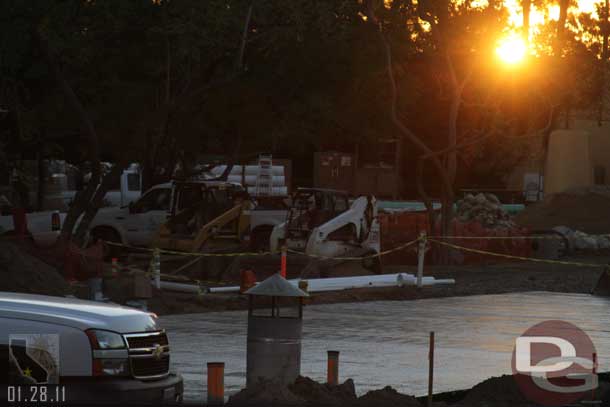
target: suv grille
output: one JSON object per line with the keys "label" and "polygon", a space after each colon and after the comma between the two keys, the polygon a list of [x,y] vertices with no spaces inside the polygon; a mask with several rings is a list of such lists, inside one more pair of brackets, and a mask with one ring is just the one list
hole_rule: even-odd
{"label": "suv grille", "polygon": [[[129,349],[136,348],[144,348],[153,347],[157,344],[162,345],[168,345],[168,341],[167,336],[164,332],[156,332],[151,335],[149,334],[129,334],[125,336],[127,341]],[[138,336],[140,335],[146,335],[144,336]]]}
{"label": "suv grille", "polygon": [[144,378],[153,376],[164,375],[168,372],[169,368],[169,364],[170,360],[169,355],[161,357],[163,358],[159,360],[152,358],[140,358],[132,359],[131,362],[132,373],[135,377]]}
{"label": "suv grille", "polygon": [[160,330],[160,332],[125,334],[124,336],[129,348],[129,356],[132,374],[135,378],[142,379],[146,379],[159,378],[168,375],[170,362],[169,345],[166,333]]}

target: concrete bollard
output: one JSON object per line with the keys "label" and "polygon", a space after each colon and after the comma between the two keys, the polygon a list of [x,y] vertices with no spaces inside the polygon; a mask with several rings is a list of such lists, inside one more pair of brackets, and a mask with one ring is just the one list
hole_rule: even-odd
{"label": "concrete bollard", "polygon": [[329,385],[336,386],[339,384],[339,351],[327,351],[328,356],[327,369],[327,382]]}
{"label": "concrete bollard", "polygon": [[283,245],[281,251],[281,264],[280,275],[285,278],[286,278],[287,274],[287,249],[285,245]]}
{"label": "concrete bollard", "polygon": [[224,362],[211,362],[207,364],[207,389],[208,397],[207,401],[208,405],[224,405]]}

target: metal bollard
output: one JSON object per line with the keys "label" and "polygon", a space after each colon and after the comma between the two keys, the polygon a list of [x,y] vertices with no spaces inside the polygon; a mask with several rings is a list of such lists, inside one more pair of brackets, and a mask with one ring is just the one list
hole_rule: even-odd
{"label": "metal bollard", "polygon": [[207,401],[208,405],[224,405],[224,370],[225,362],[211,362],[207,364],[207,389],[208,397]]}
{"label": "metal bollard", "polygon": [[286,278],[287,268],[287,249],[285,245],[283,245],[281,251],[281,264],[280,275],[285,278]]}
{"label": "metal bollard", "polygon": [[328,356],[327,369],[327,383],[330,385],[335,386],[339,384],[339,351],[327,351]]}

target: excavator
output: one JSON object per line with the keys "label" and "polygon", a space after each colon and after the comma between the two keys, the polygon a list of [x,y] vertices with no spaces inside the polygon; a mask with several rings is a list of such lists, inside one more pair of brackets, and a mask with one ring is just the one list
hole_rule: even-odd
{"label": "excavator", "polygon": [[350,202],[347,192],[329,189],[311,188],[299,188],[292,198],[292,202],[285,222],[274,227],[270,239],[270,247],[272,251],[279,251],[284,246],[289,249],[300,252],[315,259],[343,257],[363,257],[362,266],[367,269],[376,273],[381,273],[381,264],[378,257],[374,258],[363,258],[380,252],[380,227],[377,217],[377,206],[375,198],[371,196],[361,196]]}

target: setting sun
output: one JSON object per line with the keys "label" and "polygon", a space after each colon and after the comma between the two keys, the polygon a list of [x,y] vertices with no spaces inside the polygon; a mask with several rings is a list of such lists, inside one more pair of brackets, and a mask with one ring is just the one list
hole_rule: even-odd
{"label": "setting sun", "polygon": [[527,45],[521,37],[517,35],[511,35],[500,40],[496,49],[496,53],[500,59],[505,63],[510,64],[516,64],[521,62],[524,58],[526,54],[527,50]]}

